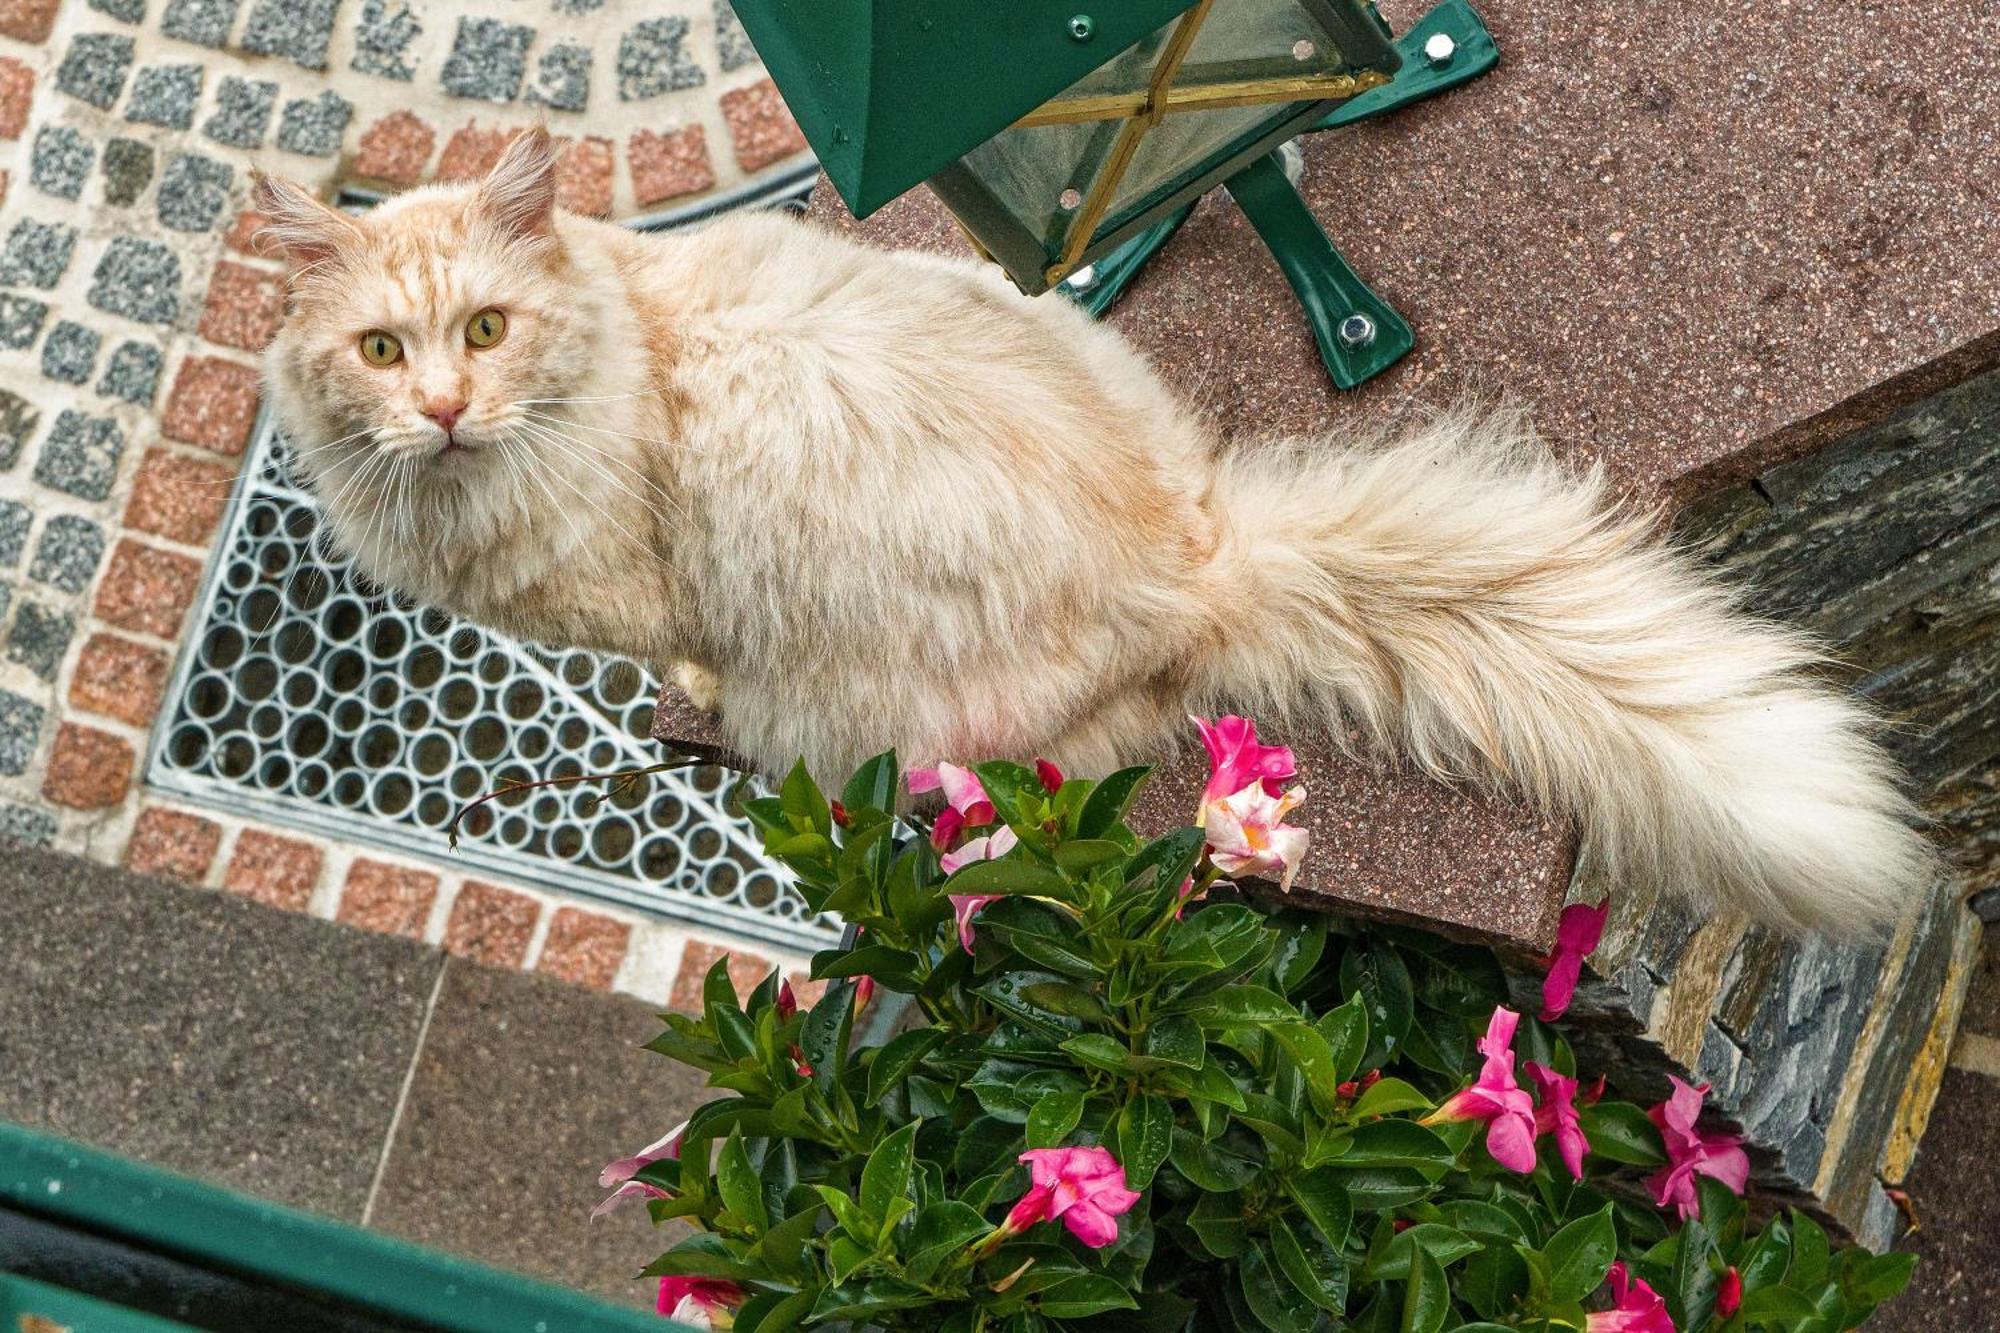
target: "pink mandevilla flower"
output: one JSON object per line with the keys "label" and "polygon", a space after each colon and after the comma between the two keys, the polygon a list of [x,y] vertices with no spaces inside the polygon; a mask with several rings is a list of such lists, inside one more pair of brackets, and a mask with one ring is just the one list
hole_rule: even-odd
{"label": "pink mandevilla flower", "polygon": [[680,1139],[687,1126],[685,1121],[660,1139],[642,1149],[635,1155],[609,1163],[602,1169],[599,1179],[600,1187],[617,1187],[594,1208],[590,1216],[594,1221],[608,1214],[629,1198],[670,1198],[666,1191],[648,1183],[635,1180],[636,1173],[649,1164],[662,1159],[679,1159]]}
{"label": "pink mandevilla flower", "polygon": [[1266,793],[1260,784],[1253,783],[1230,796],[1204,803],[1203,826],[1213,863],[1226,875],[1271,878],[1288,889],[1310,842],[1308,830],[1282,824],[1284,816],[1304,800],[1305,788],[1296,787],[1277,798]]}
{"label": "pink mandevilla flower", "polygon": [[998,858],[1016,846],[1018,839],[1011,829],[1003,827],[990,834],[970,840],[954,851],[940,857],[940,866],[947,875],[953,874],[966,865],[979,861]]}
{"label": "pink mandevilla flower", "polygon": [[731,1280],[706,1277],[669,1276],[661,1278],[656,1307],[658,1312],[692,1328],[726,1330],[733,1326],[734,1311],[748,1298],[748,1291]]}
{"label": "pink mandevilla flower", "polygon": [[1535,1117],[1536,1135],[1554,1133],[1560,1158],[1575,1180],[1583,1179],[1583,1164],[1589,1145],[1580,1125],[1576,1102],[1578,1082],[1531,1060],[1522,1066],[1536,1084],[1538,1099]]}
{"label": "pink mandevilla flower", "polygon": [[1117,1217],[1130,1210],[1141,1196],[1127,1188],[1124,1169],[1107,1149],[1095,1146],[1028,1150],[1016,1160],[1031,1166],[1031,1187],[1008,1214],[1001,1230],[1014,1235],[1041,1221],[1058,1219],[1084,1244],[1099,1249],[1117,1240]]}
{"label": "pink mandevilla flower", "polygon": [[1191,716],[1211,761],[1212,773],[1204,789],[1203,806],[1219,798],[1231,796],[1256,782],[1268,796],[1279,796],[1284,781],[1297,775],[1296,763],[1289,747],[1261,745],[1258,741],[1254,722],[1232,714],[1211,721]]}
{"label": "pink mandevilla flower", "polygon": [[977,776],[971,770],[948,763],[942,763],[935,769],[912,769],[906,775],[906,786],[911,795],[941,789],[950,809],[962,817],[964,827],[978,827],[995,822],[996,812]]}
{"label": "pink mandevilla flower", "polygon": [[1555,1021],[1567,1011],[1581,976],[1581,970],[1586,957],[1598,947],[1610,911],[1607,897],[1595,907],[1579,903],[1566,906],[1561,913],[1555,950],[1544,960],[1549,968],[1543,984],[1543,1007],[1539,1017],[1545,1022]]}
{"label": "pink mandevilla flower", "polygon": [[1484,1059],[1480,1074],[1472,1085],[1449,1098],[1422,1123],[1475,1120],[1488,1124],[1487,1147],[1494,1159],[1509,1170],[1525,1174],[1535,1169],[1536,1107],[1530,1095],[1516,1084],[1512,1044],[1520,1014],[1499,1006],[1492,1016],[1485,1036],[1476,1045]]}
{"label": "pink mandevilla flower", "polygon": [[1612,1264],[1607,1276],[1614,1305],[1611,1311],[1588,1314],[1585,1327],[1588,1333],[1677,1333],[1664,1301],[1644,1280],[1632,1278],[1623,1261]]}
{"label": "pink mandevilla flower", "polygon": [[1673,1091],[1668,1100],[1650,1109],[1647,1115],[1662,1132],[1669,1164],[1645,1181],[1659,1208],[1674,1207],[1683,1222],[1699,1214],[1699,1203],[1695,1176],[1715,1178],[1740,1197],[1748,1184],[1749,1162],[1737,1136],[1701,1132],[1697,1124],[1709,1084],[1692,1087],[1670,1074]]}

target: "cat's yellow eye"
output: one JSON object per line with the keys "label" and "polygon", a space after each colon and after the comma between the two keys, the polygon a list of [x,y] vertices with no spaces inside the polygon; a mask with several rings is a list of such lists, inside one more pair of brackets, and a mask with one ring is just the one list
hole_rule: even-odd
{"label": "cat's yellow eye", "polygon": [[370,330],[360,336],[360,350],[363,357],[369,364],[379,367],[386,367],[394,364],[402,358],[402,346],[397,338],[383,330]]}
{"label": "cat's yellow eye", "polygon": [[466,327],[466,338],[468,343],[475,348],[491,347],[500,341],[505,334],[506,326],[505,316],[499,310],[490,308],[473,315]]}

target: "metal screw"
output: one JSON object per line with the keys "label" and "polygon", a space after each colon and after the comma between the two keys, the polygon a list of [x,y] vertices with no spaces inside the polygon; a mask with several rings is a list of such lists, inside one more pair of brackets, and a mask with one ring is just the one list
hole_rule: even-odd
{"label": "metal screw", "polygon": [[1099,280],[1094,265],[1086,264],[1075,270],[1065,281],[1064,285],[1078,292],[1088,292],[1096,286]]}
{"label": "metal screw", "polygon": [[1369,346],[1375,339],[1377,332],[1375,323],[1367,315],[1356,313],[1344,318],[1338,328],[1337,335],[1342,345],[1349,350],[1357,350]]}
{"label": "metal screw", "polygon": [[1433,67],[1442,67],[1451,63],[1456,53],[1456,42],[1448,33],[1440,32],[1432,35],[1424,43],[1423,52],[1427,63]]}
{"label": "metal screw", "polygon": [[1078,42],[1085,42],[1090,40],[1094,34],[1094,21],[1089,14],[1078,14],[1068,19],[1068,32],[1072,39]]}

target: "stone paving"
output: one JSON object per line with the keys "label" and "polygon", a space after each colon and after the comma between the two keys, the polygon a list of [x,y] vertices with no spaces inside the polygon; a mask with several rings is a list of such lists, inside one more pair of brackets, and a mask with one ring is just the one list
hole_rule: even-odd
{"label": "stone paving", "polygon": [[[370,195],[483,173],[519,129],[541,123],[565,141],[560,200],[573,211],[629,219],[712,205],[810,170],[810,155],[724,0],[522,0],[499,11],[457,0],[0,0],[0,834],[385,932],[421,938],[467,957],[665,1000],[680,973],[728,947],[660,923],[401,862],[283,828],[171,806],[143,790],[143,759],[259,407],[255,357],[282,319],[282,271],[252,243],[259,220],[245,209],[253,166],[291,176],[331,200],[347,189]],[[738,950],[759,971],[771,960]]]}

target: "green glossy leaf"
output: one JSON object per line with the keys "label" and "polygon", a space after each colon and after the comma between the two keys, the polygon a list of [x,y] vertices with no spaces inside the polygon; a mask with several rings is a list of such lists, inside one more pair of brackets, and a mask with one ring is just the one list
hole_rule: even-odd
{"label": "green glossy leaf", "polygon": [[957,871],[946,881],[951,894],[1014,895],[1049,898],[1063,902],[1076,901],[1077,891],[1070,881],[1053,869],[1015,854],[1004,857],[973,862]]}
{"label": "green glossy leaf", "polygon": [[1643,1166],[1664,1165],[1666,1158],[1660,1132],[1637,1105],[1624,1102],[1601,1102],[1595,1106],[1580,1109],[1579,1123],[1589,1143],[1591,1155],[1615,1162]]}
{"label": "green glossy leaf", "polygon": [[1150,772],[1145,766],[1119,769],[1097,783],[1080,811],[1077,826],[1077,836],[1086,839],[1100,838],[1123,820],[1132,800]]}
{"label": "green glossy leaf", "polygon": [[1064,1090],[1046,1093],[1035,1103],[1026,1120],[1025,1139],[1028,1148],[1050,1148],[1060,1146],[1079,1123],[1086,1099],[1084,1092]]}
{"label": "green glossy leaf", "polygon": [[1904,1251],[1873,1255],[1859,1250],[1848,1250],[1845,1255],[1853,1257],[1850,1268],[1842,1272],[1840,1284],[1843,1294],[1851,1304],[1871,1308],[1900,1294],[1908,1285],[1912,1277],[1916,1260],[1915,1253]]}
{"label": "green glossy leaf", "polygon": [[1160,1164],[1166,1160],[1171,1146],[1174,1126],[1173,1112],[1165,1098],[1149,1094],[1141,1094],[1128,1100],[1118,1115],[1116,1129],[1119,1150],[1117,1156],[1124,1168],[1128,1188],[1142,1191],[1148,1188]]}
{"label": "green glossy leaf", "polygon": [[1245,1304],[1257,1320],[1259,1327],[1272,1333],[1310,1333],[1321,1318],[1319,1312],[1292,1289],[1292,1285],[1281,1273],[1269,1241],[1260,1239],[1247,1246],[1237,1265],[1238,1288]]}
{"label": "green glossy leaf", "polygon": [[718,1189],[726,1208],[760,1233],[769,1226],[758,1173],[751,1167],[741,1134],[732,1132],[718,1155],[716,1168]]}
{"label": "green glossy leaf", "polygon": [[1337,1087],[1339,1080],[1333,1055],[1327,1042],[1316,1029],[1301,1022],[1272,1024],[1266,1030],[1291,1059],[1304,1080],[1306,1089],[1315,1109],[1322,1114],[1329,1114],[1335,1109],[1338,1099]]}
{"label": "green glossy leaf", "polygon": [[1344,1313],[1348,1282],[1347,1266],[1337,1251],[1323,1244],[1315,1233],[1304,1238],[1282,1216],[1272,1219],[1270,1233],[1271,1252],[1278,1269],[1302,1297],[1320,1308],[1336,1315]]}
{"label": "green glossy leaf", "polygon": [[1125,1046],[1110,1037],[1097,1033],[1090,1033],[1062,1041],[1061,1048],[1089,1067],[1116,1073],[1125,1073],[1130,1065],[1130,1053]]}
{"label": "green glossy leaf", "polygon": [[1228,1259],[1240,1258],[1248,1246],[1247,1232],[1244,1224],[1242,1196],[1233,1191],[1202,1194],[1187,1215],[1187,1224],[1205,1249],[1217,1258]]}
{"label": "green glossy leaf", "polygon": [[1411,1274],[1406,1287],[1400,1328],[1402,1333],[1440,1333],[1449,1314],[1450,1292],[1442,1267],[1428,1252],[1420,1249],[1415,1252]]}
{"label": "green glossy leaf", "polygon": [[1388,1115],[1400,1111],[1414,1109],[1429,1109],[1433,1103],[1413,1086],[1397,1078],[1383,1078],[1358,1096],[1349,1113],[1357,1119]]}
{"label": "green glossy leaf", "polygon": [[1341,1169],[1368,1167],[1408,1167],[1440,1173],[1452,1164],[1457,1152],[1435,1131],[1409,1120],[1389,1119],[1356,1125],[1349,1148],[1328,1165]]}
{"label": "green glossy leaf", "polygon": [[798,1328],[819,1295],[817,1287],[789,1293],[767,1292],[753,1295],[737,1312],[733,1326],[737,1333],[775,1333]]}
{"label": "green glossy leaf", "polygon": [[1581,1300],[1602,1285],[1606,1274],[1617,1253],[1617,1237],[1611,1207],[1608,1203],[1601,1211],[1571,1223],[1557,1231],[1541,1251],[1548,1264],[1551,1299],[1565,1303]]}
{"label": "green glossy leaf", "polygon": [[1763,1288],[1745,1295],[1739,1313],[1744,1322],[1760,1321],[1800,1321],[1812,1319],[1816,1313],[1815,1303],[1789,1287],[1780,1286]]}
{"label": "green glossy leaf", "polygon": [[1792,1257],[1788,1280],[1790,1284],[1803,1289],[1810,1289],[1827,1280],[1830,1254],[1830,1242],[1824,1229],[1810,1217],[1794,1208],[1789,1215],[1792,1234]]}
{"label": "green glossy leaf", "polygon": [[834,832],[834,818],[810,773],[806,773],[806,760],[795,764],[778,791],[778,806],[797,829],[813,829],[823,840]]}
{"label": "green glossy leaf", "polygon": [[1168,1015],[1155,1020],[1147,1030],[1142,1043],[1143,1054],[1151,1060],[1198,1071],[1206,1059],[1206,1048],[1200,1026],[1188,1015]]}
{"label": "green glossy leaf", "polygon": [[1180,1173],[1202,1190],[1216,1192],[1240,1189],[1256,1176],[1261,1168],[1258,1162],[1215,1143],[1205,1142],[1197,1135],[1186,1129],[1176,1128],[1173,1133],[1169,1159]]}
{"label": "green glossy leaf", "polygon": [[1344,993],[1361,996],[1369,1019],[1369,1044],[1357,1067],[1364,1069],[1380,1067],[1402,1051],[1403,1040],[1414,1015],[1414,1000],[1411,979],[1398,951],[1381,939],[1353,940],[1342,957],[1339,980]]}
{"label": "green glossy leaf", "polygon": [[868,759],[857,769],[842,788],[841,803],[851,814],[869,808],[889,812],[894,810],[897,800],[898,764],[896,752],[891,750]]}
{"label": "green glossy leaf", "polygon": [[1441,1223],[1424,1222],[1392,1234],[1379,1257],[1371,1259],[1368,1270],[1370,1280],[1405,1278],[1410,1274],[1417,1250],[1427,1251],[1443,1268],[1482,1250],[1481,1244],[1454,1228]]}
{"label": "green glossy leaf", "polygon": [[1360,1066],[1369,1044],[1369,1026],[1364,1002],[1358,995],[1318,1019],[1315,1026],[1327,1042],[1334,1058],[1337,1081],[1349,1081],[1363,1071]]}
{"label": "green glossy leaf", "polygon": [[927,1282],[942,1264],[955,1257],[974,1241],[988,1234],[993,1229],[980,1212],[963,1202],[950,1200],[929,1205],[918,1213],[902,1250],[905,1255],[905,1276],[918,1283]]}
{"label": "green glossy leaf", "polygon": [[1325,1243],[1336,1250],[1344,1246],[1351,1226],[1353,1206],[1341,1174],[1326,1168],[1312,1170],[1287,1172],[1279,1180],[1285,1192],[1300,1208]]}
{"label": "green glossy leaf", "polygon": [[860,1201],[864,1210],[871,1218],[879,1220],[887,1216],[892,1201],[910,1196],[914,1148],[919,1122],[910,1122],[875,1146],[863,1168],[860,1185]]}
{"label": "green glossy leaf", "polygon": [[1033,983],[1020,988],[1020,997],[1027,1003],[1053,1013],[1091,1022],[1109,1022],[1110,1013],[1102,1001],[1092,992],[1067,982],[1048,981]]}
{"label": "green glossy leaf", "polygon": [[850,950],[826,950],[813,955],[811,976],[815,979],[843,978],[869,975],[885,977],[904,977],[914,972],[918,962],[915,953],[882,945],[873,945]]}
{"label": "green glossy leaf", "polygon": [[1512,1315],[1527,1294],[1529,1279],[1527,1264],[1511,1245],[1487,1245],[1467,1258],[1460,1272],[1456,1288],[1461,1299],[1483,1318],[1496,1319]]}
{"label": "green glossy leaf", "polygon": [[870,1103],[877,1103],[921,1064],[925,1057],[945,1039],[946,1034],[942,1029],[926,1027],[899,1034],[877,1051],[868,1071],[867,1096]]}
{"label": "green glossy leaf", "polygon": [[1054,860],[1059,868],[1072,874],[1083,874],[1098,867],[1124,860],[1127,855],[1126,848],[1115,842],[1101,839],[1082,839],[1061,843],[1054,850]]}
{"label": "green glossy leaf", "polygon": [[844,1069],[853,1020],[853,982],[840,980],[830,984],[820,1000],[807,1015],[801,1028],[800,1043],[805,1062],[814,1070],[813,1079],[823,1094],[831,1089]]}
{"label": "green glossy leaf", "polygon": [[1137,1304],[1125,1285],[1105,1276],[1087,1273],[1067,1278],[1043,1290],[1036,1305],[1043,1317],[1056,1319],[1080,1319],[1112,1310],[1137,1308]]}
{"label": "green glossy leaf", "polygon": [[1204,1028],[1219,1029],[1235,1026],[1262,1026],[1281,1023],[1302,1025],[1298,1008],[1276,992],[1260,986],[1233,983],[1188,1001]]}

